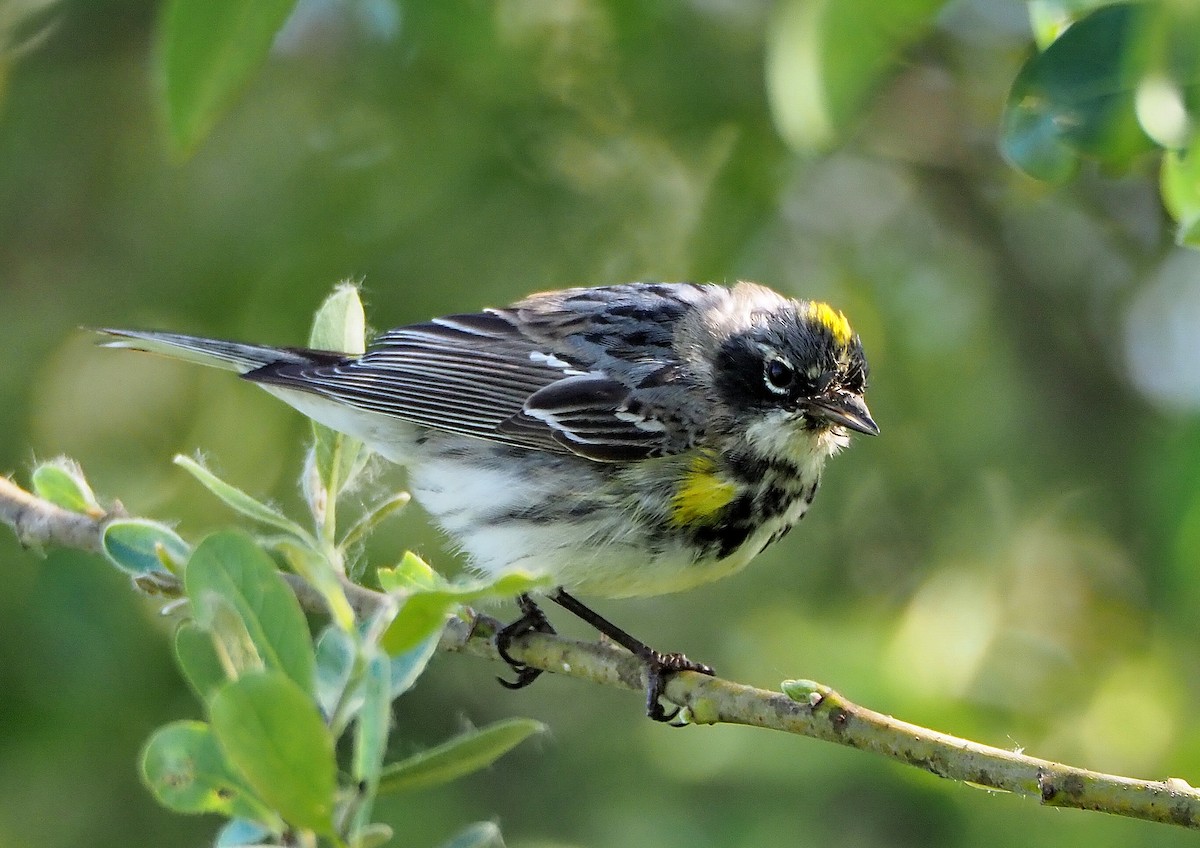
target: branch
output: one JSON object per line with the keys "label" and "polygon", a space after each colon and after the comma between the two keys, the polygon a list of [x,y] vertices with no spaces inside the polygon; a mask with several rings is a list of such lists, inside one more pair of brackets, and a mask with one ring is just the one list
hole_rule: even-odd
{"label": "branch", "polygon": [[[667,699],[687,708],[694,724],[742,724],[807,736],[879,754],[942,777],[1038,798],[1043,805],[1091,810],[1200,830],[1200,793],[1182,780],[1145,781],[1078,768],[966,740],[904,722],[852,703],[828,687],[803,680],[784,683],[787,695],[685,671],[671,677],[666,690]],[[530,633],[516,640],[509,651],[529,666],[608,686],[644,691],[644,665],[632,655],[612,645],[574,641],[553,634]],[[0,520],[9,525],[23,544],[49,544],[95,552],[100,550],[100,534],[106,522],[122,511],[97,517],[66,511],[25,491],[6,478],[0,477]],[[492,639],[500,623],[478,614],[472,620],[450,619],[443,634],[440,649],[501,661]],[[357,614],[369,613],[384,600],[380,593],[347,583],[347,593]],[[304,607],[312,612],[324,612],[321,596],[295,575],[284,574]]]}
{"label": "branch", "polygon": [[18,486],[6,477],[0,476],[0,520],[12,528],[19,542],[24,546],[39,546],[47,544],[91,552],[101,552],[101,532],[107,520],[125,514],[119,504],[100,517],[70,511],[37,497]]}

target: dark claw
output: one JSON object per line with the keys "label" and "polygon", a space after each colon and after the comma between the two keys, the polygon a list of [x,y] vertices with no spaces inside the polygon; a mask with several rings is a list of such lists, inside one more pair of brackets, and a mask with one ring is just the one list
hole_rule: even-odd
{"label": "dark claw", "polygon": [[514,681],[509,681],[497,675],[496,679],[503,687],[513,690],[521,689],[529,685],[543,673],[543,670],[529,667],[524,665],[513,665],[512,667],[518,678]]}
{"label": "dark claw", "polygon": [[544,672],[540,669],[532,668],[511,656],[507,650],[514,639],[530,632],[538,632],[552,634],[556,632],[542,611],[529,596],[524,594],[517,597],[518,605],[522,613],[520,617],[496,633],[495,644],[498,653],[516,674],[516,680],[511,682],[497,676],[498,683],[510,689],[519,689],[528,686]]}
{"label": "dark claw", "polygon": [[669,712],[665,711],[660,700],[665,693],[666,684],[671,675],[681,671],[692,671],[711,676],[715,673],[711,666],[692,661],[682,654],[678,653],[663,654],[648,647],[643,657],[648,669],[647,689],[647,714],[650,719],[677,727],[687,726],[685,721],[677,723],[675,719],[680,715],[681,708],[677,707]]}
{"label": "dark claw", "polygon": [[649,647],[583,604],[560,587],[548,597],[632,653],[644,662],[647,668],[647,716],[653,720],[684,727],[684,723],[674,723],[680,712],[679,707],[669,713],[664,710],[660,702],[670,675],[680,671],[692,671],[711,676],[715,672],[709,666],[689,660],[686,656],[677,653],[663,654]]}

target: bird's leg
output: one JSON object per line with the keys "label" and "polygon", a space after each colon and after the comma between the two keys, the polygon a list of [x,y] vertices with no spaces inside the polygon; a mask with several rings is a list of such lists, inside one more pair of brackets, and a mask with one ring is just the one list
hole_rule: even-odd
{"label": "bird's leg", "polygon": [[679,715],[679,707],[667,713],[663,708],[660,700],[664,693],[667,681],[671,675],[680,671],[693,671],[711,676],[715,673],[711,667],[690,660],[681,653],[662,653],[651,648],[598,614],[559,587],[549,596],[551,600],[563,607],[635,655],[645,663],[648,671],[646,700],[648,717],[653,720],[679,726],[672,721]]}
{"label": "bird's leg", "polygon": [[496,633],[495,638],[496,650],[504,661],[513,669],[517,676],[516,680],[511,682],[498,677],[497,680],[504,686],[511,689],[519,689],[528,686],[543,673],[541,669],[532,668],[508,654],[508,648],[514,639],[529,632],[536,632],[553,634],[556,632],[542,611],[528,595],[523,593],[517,597],[517,603],[521,613],[520,617]]}

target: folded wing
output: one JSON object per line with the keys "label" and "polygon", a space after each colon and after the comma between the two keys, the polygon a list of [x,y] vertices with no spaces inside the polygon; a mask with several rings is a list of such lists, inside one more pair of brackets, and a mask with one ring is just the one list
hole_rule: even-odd
{"label": "folded wing", "polygon": [[671,438],[666,422],[631,396],[631,387],[573,357],[523,335],[505,310],[491,310],[483,313],[451,316],[386,332],[365,355],[332,363],[278,361],[244,374],[245,379],[312,392],[360,409],[391,416],[429,428],[534,449],[581,455],[599,461],[630,461],[670,452]]}

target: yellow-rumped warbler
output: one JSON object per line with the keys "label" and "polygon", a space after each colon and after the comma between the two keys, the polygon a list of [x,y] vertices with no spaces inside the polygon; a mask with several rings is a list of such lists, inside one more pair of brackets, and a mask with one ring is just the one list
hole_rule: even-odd
{"label": "yellow-rumped warbler", "polygon": [[[848,444],[848,431],[878,434],[863,399],[868,369],[860,341],[843,315],[823,302],[790,300],[760,285],[633,284],[538,293],[503,309],[448,316],[386,332],[362,355],[242,344],[167,333],[108,330],[112,345],[150,350],[235,371],[329,428],[355,436],[386,458],[407,467],[410,493],[464,551],[472,567],[490,575],[515,567],[547,575],[561,587],[549,596],[643,658],[650,669],[647,697],[650,717],[670,721],[658,701],[668,674],[680,670],[712,671],[679,655],[660,655],[589,610],[564,590],[608,597],[651,595],[685,589],[736,572],[801,519],[814,497],[825,460]],[[513,687],[526,685],[540,673],[509,657],[506,648],[516,635],[551,627],[530,598],[520,598],[522,617],[499,633],[497,646],[519,675]]]}

